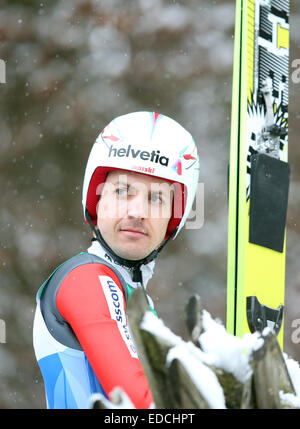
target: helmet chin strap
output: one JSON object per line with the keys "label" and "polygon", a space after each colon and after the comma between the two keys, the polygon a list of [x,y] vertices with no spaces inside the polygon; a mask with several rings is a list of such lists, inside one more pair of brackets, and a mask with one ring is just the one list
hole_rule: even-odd
{"label": "helmet chin strap", "polygon": [[167,239],[160,245],[158,249],[152,251],[149,255],[144,258],[137,260],[131,260],[123,258],[116,254],[106,242],[103,237],[99,229],[95,227],[91,217],[87,209],[86,209],[85,213],[89,224],[92,230],[95,235],[95,239],[100,243],[107,252],[109,256],[113,259],[115,263],[126,267],[132,270],[132,280],[135,282],[139,282],[143,285],[142,273],[141,272],[141,267],[143,264],[147,264],[155,259],[171,238],[176,234],[177,228],[173,231]]}

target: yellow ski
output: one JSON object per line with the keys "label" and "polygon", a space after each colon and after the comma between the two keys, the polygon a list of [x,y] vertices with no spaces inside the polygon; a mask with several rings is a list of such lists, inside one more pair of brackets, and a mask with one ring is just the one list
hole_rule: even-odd
{"label": "yellow ski", "polygon": [[237,0],[234,53],[229,180],[228,243],[227,307],[227,330],[234,335],[242,336],[247,332],[262,330],[267,326],[275,330],[279,343],[283,348],[283,325],[285,278],[285,229],[289,182],[288,145],[289,22],[289,0]]}

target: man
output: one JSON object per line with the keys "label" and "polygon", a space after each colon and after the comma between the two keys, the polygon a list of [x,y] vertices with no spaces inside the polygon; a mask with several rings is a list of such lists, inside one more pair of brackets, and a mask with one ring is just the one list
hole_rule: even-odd
{"label": "man", "polygon": [[[184,224],[192,207],[198,181],[199,162],[195,143],[191,135],[175,121],[165,116],[150,112],[135,112],[116,118],[100,133],[91,151],[85,173],[83,188],[83,205],[84,215],[93,232],[92,246],[87,251],[75,256],[58,267],[44,283],[37,294],[37,306],[34,323],[33,338],[35,352],[44,380],[48,408],[89,408],[92,393],[102,393],[109,399],[114,388],[118,386],[123,389],[136,408],[148,408],[154,406],[148,383],[137,355],[127,322],[126,305],[134,288],[139,287],[145,288],[153,273],[155,258],[170,239],[174,239]],[[151,298],[144,292],[150,309],[154,311]]]}

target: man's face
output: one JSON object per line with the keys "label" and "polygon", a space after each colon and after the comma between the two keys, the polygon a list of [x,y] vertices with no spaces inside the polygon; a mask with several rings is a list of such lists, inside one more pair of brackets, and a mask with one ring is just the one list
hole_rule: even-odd
{"label": "man's face", "polygon": [[111,171],[107,176],[106,181],[102,189],[97,209],[97,225],[104,239],[114,252],[121,257],[131,260],[137,260],[145,257],[158,247],[164,239],[169,221],[172,213],[173,191],[169,183],[165,182],[164,180],[141,174],[122,171]]}

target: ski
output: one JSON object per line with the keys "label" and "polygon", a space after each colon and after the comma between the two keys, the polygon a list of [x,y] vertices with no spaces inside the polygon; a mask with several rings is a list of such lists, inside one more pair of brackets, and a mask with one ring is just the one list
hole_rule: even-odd
{"label": "ski", "polygon": [[288,161],[288,117],[289,51],[289,0],[236,0],[234,52],[230,148],[228,210],[228,250],[227,273],[227,331],[240,337],[248,332],[261,331],[268,325],[276,332],[280,346],[283,347],[283,334],[286,244],[285,240],[288,193],[290,171]]}

